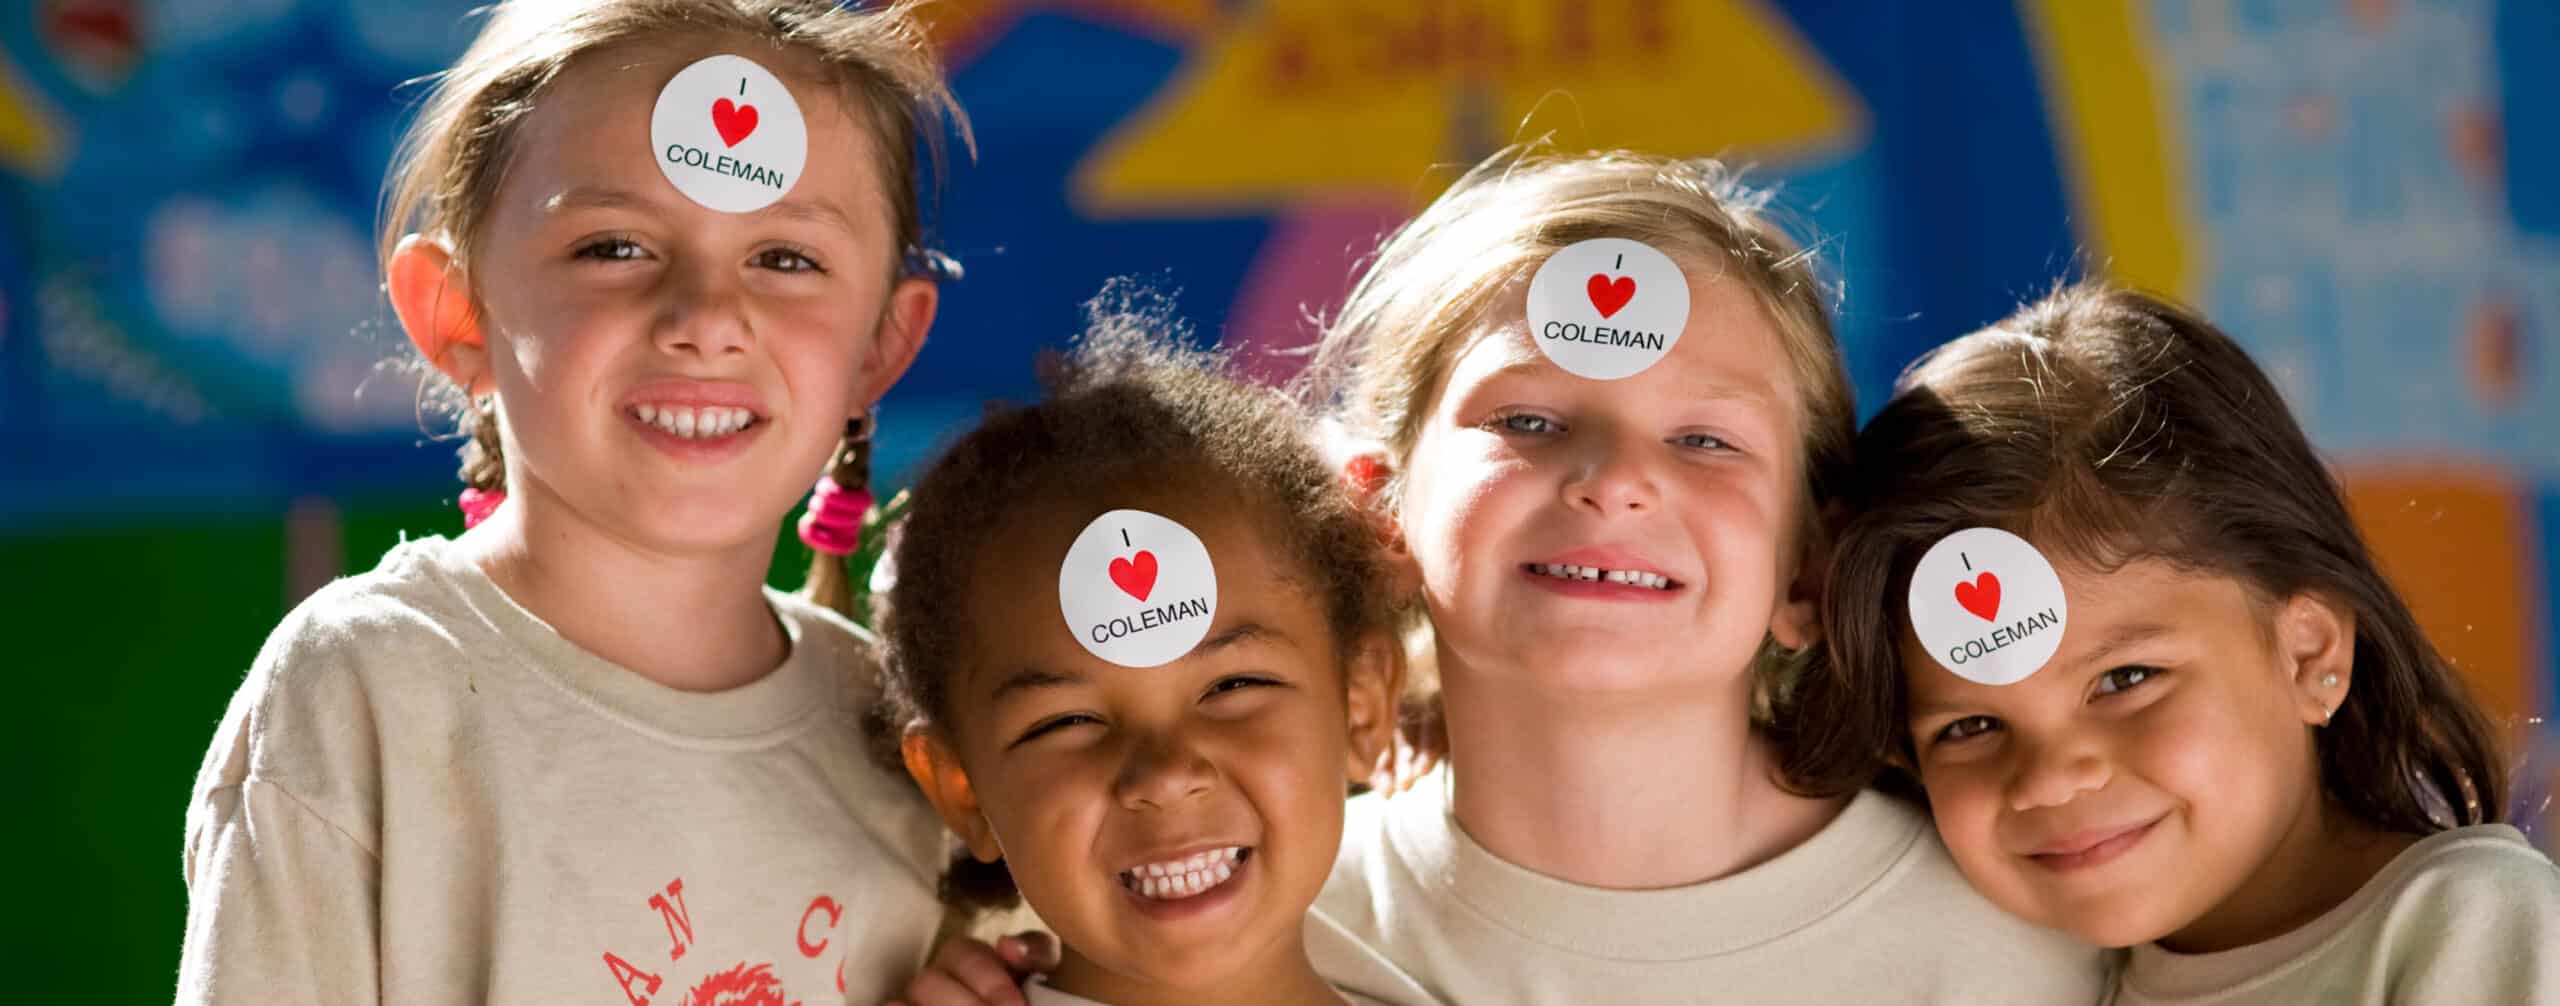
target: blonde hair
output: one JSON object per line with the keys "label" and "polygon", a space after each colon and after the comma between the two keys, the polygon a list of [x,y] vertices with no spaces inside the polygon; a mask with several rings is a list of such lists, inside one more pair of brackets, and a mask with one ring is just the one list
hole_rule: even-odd
{"label": "blonde hair", "polygon": [[[1464,339],[1520,307],[1518,292],[1543,261],[1570,244],[1601,237],[1629,238],[1657,248],[1685,266],[1708,268],[1748,289],[1779,334],[1794,386],[1804,453],[1807,501],[1800,536],[1810,556],[1820,554],[1819,502],[1830,498],[1847,468],[1855,430],[1853,394],[1827,310],[1835,292],[1817,273],[1813,255],[1781,226],[1769,191],[1742,184],[1737,171],[1715,160],[1665,158],[1623,151],[1568,156],[1514,147],[1472,168],[1433,204],[1387,239],[1323,334],[1305,391],[1330,405],[1352,439],[1383,451],[1390,462],[1381,505],[1393,509],[1422,424]],[[1801,656],[1782,654],[1771,641],[1755,661],[1755,719],[1771,722]]]}
{"label": "blonde hair", "polygon": [[[822,83],[837,89],[847,110],[868,126],[897,243],[892,272],[934,260],[924,246],[921,198],[915,151],[920,141],[939,163],[942,124],[947,123],[972,145],[967,124],[908,0],[863,11],[847,10],[830,0],[507,0],[489,9],[487,24],[457,63],[439,76],[399,146],[387,184],[379,241],[385,267],[402,235],[413,232],[438,236],[466,268],[480,241],[488,212],[518,146],[522,122],[548,86],[576,60],[608,47],[672,37],[728,36],[803,55],[816,66]],[[496,413],[484,403],[470,403],[465,419],[473,438],[463,449],[462,480],[476,490],[503,490],[504,470]]]}

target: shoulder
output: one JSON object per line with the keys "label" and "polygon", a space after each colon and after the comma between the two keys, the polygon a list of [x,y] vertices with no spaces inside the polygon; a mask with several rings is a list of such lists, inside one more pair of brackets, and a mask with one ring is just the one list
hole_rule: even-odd
{"label": "shoulder", "polygon": [[858,671],[852,678],[868,690],[876,687],[880,651],[876,636],[843,614],[796,594],[768,587],[765,592],[768,602],[791,634],[796,658],[804,656],[825,666],[849,668]]}
{"label": "shoulder", "polygon": [[2414,939],[2441,935],[2451,940],[2462,934],[2438,929],[2457,922],[2459,931],[2533,933],[2538,945],[2560,945],[2560,868],[2507,825],[2481,825],[2452,830],[2425,838],[2395,859],[2383,908],[2395,929]]}
{"label": "shoulder", "polygon": [[2396,1001],[2549,1001],[2560,996],[2560,957],[2549,949],[2560,945],[2560,868],[2509,825],[2480,825],[2428,836],[2395,860],[2386,881],[2393,884],[2374,909],[2381,915],[2373,951],[2392,959]]}
{"label": "shoulder", "polygon": [[1899,932],[1929,933],[1938,969],[1956,972],[2007,971],[2019,986],[2094,994],[2104,980],[2108,959],[2104,950],[2057,931],[2016,917],[1990,902],[1965,878],[1925,813],[1900,798],[1869,790],[1857,799],[1887,806],[1891,827],[1910,826],[1913,838],[1878,891],[1871,911],[1863,913],[1864,925],[1883,935]]}

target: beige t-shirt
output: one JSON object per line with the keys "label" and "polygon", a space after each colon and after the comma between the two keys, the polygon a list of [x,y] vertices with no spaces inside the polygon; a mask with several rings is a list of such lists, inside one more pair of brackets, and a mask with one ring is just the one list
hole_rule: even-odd
{"label": "beige t-shirt", "polygon": [[2507,825],[2480,825],[2445,831],[2424,838],[2399,854],[2346,901],[2293,932],[2259,943],[2218,953],[2185,955],[2148,945],[2133,949],[2115,1002],[2124,1006],[2160,1004],[2312,1003],[2331,1004],[2560,1004],[2560,869]]}
{"label": "beige t-shirt", "polygon": [[[2108,961],[2105,952],[2002,913],[1967,885],[1919,810],[1880,792],[1861,792],[1829,825],[1797,847],[1742,873],[1687,887],[1642,891],[1600,889],[1568,883],[1501,860],[1470,839],[1449,814],[1445,787],[1437,776],[1392,799],[1364,795],[1350,804],[1342,854],[1313,914],[1354,934],[1443,1002],[1470,1004],[1528,1003],[2083,1004],[2100,1000]],[[1337,974],[1326,957],[1315,966],[1339,984],[1372,993]]]}
{"label": "beige t-shirt", "polygon": [[[1060,991],[1049,985],[1042,976],[1034,976],[1023,984],[1022,990],[1029,1006],[1111,1006],[1104,1002]],[[1375,1000],[1345,992],[1340,998],[1341,1002],[1356,1006],[1388,1006]]]}
{"label": "beige t-shirt", "polygon": [[868,644],[851,623],[789,595],[768,591],[767,600],[792,642],[788,660],[755,683],[709,695],[667,689],[573,645],[516,604],[441,537],[395,547],[372,573],[335,582],[295,609],[269,638],[214,736],[187,810],[184,866],[190,899],[177,996],[179,1003],[503,1003],[880,1002],[919,968],[940,915],[934,888],[943,849],[940,823],[910,786],[866,762],[857,716],[867,700]]}

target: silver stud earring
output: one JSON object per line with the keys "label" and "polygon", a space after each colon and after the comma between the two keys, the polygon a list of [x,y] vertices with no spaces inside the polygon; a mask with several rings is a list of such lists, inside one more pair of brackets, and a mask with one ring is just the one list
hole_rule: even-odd
{"label": "silver stud earring", "polygon": [[2323,688],[2334,688],[2338,686],[2339,682],[2338,675],[2331,673],[2323,676],[2320,683]]}

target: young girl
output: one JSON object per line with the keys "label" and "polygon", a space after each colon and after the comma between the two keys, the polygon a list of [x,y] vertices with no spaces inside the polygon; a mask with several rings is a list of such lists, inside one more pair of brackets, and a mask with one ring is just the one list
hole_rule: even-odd
{"label": "young girl", "polygon": [[858,718],[871,701],[868,642],[847,621],[762,585],[779,523],[842,438],[913,359],[936,308],[935,286],[906,267],[921,257],[913,145],[957,113],[915,21],[899,6],[854,13],[825,0],[505,3],[425,104],[395,172],[388,220],[387,288],[399,320],[424,357],[470,399],[469,532],[403,543],[371,573],[332,584],[297,608],[268,640],[212,742],[187,815],[189,918],[177,999],[184,1002],[812,1002],[878,998],[918,965],[939,916],[932,886],[940,829],[911,789],[865,762]]}
{"label": "young girl", "polygon": [[1313,918],[1344,931],[1446,1002],[2089,1003],[2100,997],[2104,960],[2096,949],[2004,915],[1965,884],[1918,808],[1864,787],[1879,763],[1873,748],[1794,711],[1798,657],[1816,642],[1820,504],[1845,465],[1853,428],[1850,392],[1809,258],[1774,225],[1764,200],[1712,163],[1610,154],[1584,157],[1503,156],[1477,168],[1386,243],[1324,338],[1318,390],[1372,449],[1350,465],[1401,542],[1400,567],[1420,583],[1447,720],[1445,766],[1406,794],[1353,800],[1340,858]]}
{"label": "young girl", "polygon": [[[1860,439],[1859,511],[1838,548],[1827,616],[1845,687],[1821,713],[1896,747],[1925,785],[1938,830],[1971,882],[2007,911],[2107,947],[2133,947],[2117,1002],[2519,1003],[2560,1001],[2560,872],[2500,819],[2507,792],[2492,731],[2368,554],[2336,485],[2271,384],[2227,336],[2188,312],[2141,294],[2085,286],[2067,289],[1921,361]],[[1929,553],[1949,541],[1968,570]],[[2015,658],[1974,644],[1987,629]]]}
{"label": "young girl", "polygon": [[997,413],[953,447],[918,483],[894,550],[895,583],[882,608],[888,672],[908,770],[969,849],[945,888],[962,905],[1010,899],[1015,885],[1065,944],[1063,964],[1027,990],[1031,1003],[1328,1003],[1342,1001],[1309,964],[1309,938],[1344,944],[1336,959],[1357,950],[1303,919],[1336,858],[1346,780],[1362,778],[1393,729],[1398,664],[1376,538],[1303,435],[1307,424],[1280,394],[1231,382],[1212,358],[1148,337],[1159,317],[1104,316],[1051,381],[1052,398],[1036,407]]}

